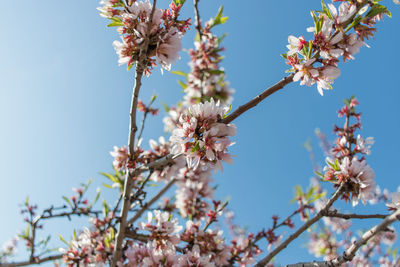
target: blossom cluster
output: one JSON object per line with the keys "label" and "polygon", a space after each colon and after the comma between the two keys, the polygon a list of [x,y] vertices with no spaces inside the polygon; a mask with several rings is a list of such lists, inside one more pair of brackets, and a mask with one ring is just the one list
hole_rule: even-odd
{"label": "blossom cluster", "polygon": [[[383,6],[374,1],[357,1],[347,0],[342,2],[338,8],[333,3],[326,5],[322,0],[322,12],[311,12],[314,22],[314,26],[307,29],[308,32],[314,33],[314,39],[307,41],[303,36],[297,37],[291,35],[288,39],[289,44],[286,47],[290,50],[282,56],[287,60],[287,64],[292,67],[289,71],[294,73],[293,80],[300,81],[300,84],[310,86],[316,83],[319,93],[323,96],[323,90],[332,89],[331,85],[334,81],[341,73],[338,67],[339,58],[342,57],[344,61],[354,59],[354,55],[357,54],[362,46],[367,46],[365,40],[371,38],[376,31],[375,24],[381,19],[384,14],[390,16],[390,12]],[[355,31],[350,33],[351,30]]]}
{"label": "blossom cluster", "polygon": [[[356,107],[358,103],[354,97],[346,101],[346,105],[338,112],[340,117],[344,116],[347,119],[343,128],[336,126],[334,130],[338,137],[335,142],[335,146],[332,150],[333,158],[326,158],[327,167],[325,165],[323,179],[337,185],[343,183],[345,184],[345,192],[343,196],[346,200],[352,199],[353,206],[357,205],[360,199],[365,204],[374,197],[375,185],[375,174],[373,170],[367,163],[365,156],[370,154],[370,148],[373,143],[373,139],[369,138],[365,139],[359,135],[355,136],[355,131],[361,128],[361,114],[356,112]],[[350,122],[353,117],[357,120],[352,125]]]}
{"label": "blossom cluster", "polygon": [[248,266],[255,261],[254,257],[257,253],[248,248],[252,238],[241,237],[232,241],[232,246],[228,245],[222,235],[222,231],[208,229],[199,222],[195,222],[191,220],[186,221],[185,230],[177,221],[177,219],[172,218],[172,214],[156,210],[148,213],[148,221],[140,223],[140,230],[146,232],[147,240],[143,240],[139,242],[131,243],[125,253],[125,259],[122,264],[129,267],[144,266],[176,266],[183,267],[198,266],[207,267],[228,265],[232,259],[241,266]]}
{"label": "blossom cluster", "polygon": [[212,98],[219,101],[224,104],[230,104],[232,101],[232,95],[234,90],[230,88],[228,83],[225,79],[225,70],[218,65],[223,60],[219,52],[224,51],[224,47],[220,47],[222,39],[212,34],[210,23],[206,23],[204,30],[202,31],[201,40],[195,41],[195,49],[190,49],[189,54],[192,60],[189,62],[190,72],[186,75],[187,81],[184,88],[185,92],[184,100],[184,104],[188,106],[209,100]]}
{"label": "blossom cluster", "polygon": [[[119,57],[119,65],[127,64],[129,69],[143,57],[145,63],[144,70],[148,75],[157,62],[166,70],[170,70],[171,64],[179,58],[179,52],[181,49],[181,37],[184,35],[190,24],[190,19],[184,20],[179,20],[178,17],[182,5],[176,5],[174,1],[170,4],[169,9],[164,10],[154,7],[148,0],[144,2],[140,1],[135,1],[129,4],[122,0],[103,0],[100,2],[103,6],[98,8],[103,17],[110,19],[111,23],[108,25],[118,27],[117,30],[121,35],[122,42],[118,41],[114,41],[113,45]],[[142,57],[141,53],[146,53]]]}
{"label": "blossom cluster", "polygon": [[233,144],[227,136],[234,136],[236,133],[236,126],[231,124],[226,124],[219,122],[224,116],[228,110],[227,107],[222,107],[219,102],[215,103],[213,98],[209,102],[201,103],[191,106],[180,116],[177,128],[173,132],[171,138],[171,142],[175,145],[174,150],[175,153],[184,153],[186,157],[189,167],[196,169],[201,163],[206,164],[211,163],[222,168],[221,160],[232,163],[231,157],[226,148]]}
{"label": "blossom cluster", "polygon": [[17,247],[19,238],[17,236],[10,240],[8,241],[4,244],[3,245],[1,250],[0,251],[0,264],[5,263],[7,263],[7,259],[10,257],[14,256],[17,252]]}
{"label": "blossom cluster", "polygon": [[[80,233],[78,235],[74,234],[74,238],[69,243],[67,249],[61,248],[59,250],[63,255],[63,261],[68,264],[69,267],[76,266],[87,266],[92,264],[101,265],[109,261],[113,253],[115,236],[113,227],[108,227],[110,222],[114,219],[114,214],[111,213],[103,219],[99,219],[97,218],[91,219],[92,229],[86,228]],[[78,261],[79,265],[75,265]]]}

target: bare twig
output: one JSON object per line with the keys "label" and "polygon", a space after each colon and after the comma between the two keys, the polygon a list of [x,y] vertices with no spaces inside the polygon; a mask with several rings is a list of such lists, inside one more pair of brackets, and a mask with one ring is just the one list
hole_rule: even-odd
{"label": "bare twig", "polygon": [[135,177],[140,174],[150,170],[156,170],[164,168],[165,166],[174,162],[174,160],[181,156],[182,156],[182,154],[178,154],[174,155],[175,154],[170,154],[166,156],[146,165],[141,166],[135,169],[130,171],[130,175],[133,177]]}
{"label": "bare twig", "polygon": [[345,214],[337,213],[337,211],[327,211],[327,213],[323,215],[326,217],[330,217],[341,218],[346,220],[353,219],[385,219],[385,218],[390,215],[380,214]]}
{"label": "bare twig", "polygon": [[337,258],[330,261],[317,262],[317,261],[312,262],[300,263],[289,265],[286,266],[290,267],[336,267],[341,266],[345,263],[353,260],[357,251],[358,251],[360,247],[364,245],[375,236],[379,233],[386,230],[388,226],[395,222],[395,221],[400,220],[400,209],[388,216],[379,224],[373,227],[366,232],[345,251],[342,256],[337,257]]}
{"label": "bare twig", "polygon": [[150,102],[147,107],[143,115],[142,121],[141,123],[141,127],[139,131],[138,138],[137,136],[137,140],[138,144],[142,136],[144,129],[147,116],[150,111],[150,108],[154,100],[154,99],[153,97],[150,101]]}
{"label": "bare twig", "polygon": [[293,81],[294,74],[292,74],[286,77],[285,77],[280,81],[274,85],[268,88],[263,92],[250,101],[243,105],[238,108],[228,116],[222,120],[222,122],[227,124],[231,122],[245,112],[250,109],[254,107],[266,98],[272,94],[285,87],[285,86]]}
{"label": "bare twig", "polygon": [[0,267],[15,267],[33,265],[37,265],[41,264],[45,262],[51,261],[58,260],[62,258],[62,257],[61,253],[60,255],[54,255],[41,258],[35,258],[32,260],[20,262],[15,262],[0,264]]}
{"label": "bare twig", "polygon": [[141,217],[146,210],[150,207],[157,201],[158,201],[161,196],[164,195],[175,182],[177,180],[173,179],[162,189],[148,202],[131,218],[128,222],[128,225],[132,225],[135,221]]}
{"label": "bare twig", "polygon": [[340,197],[343,192],[344,184],[341,184],[337,190],[334,194],[321,210],[311,219],[304,224],[295,232],[291,235],[271,252],[264,258],[257,263],[255,266],[260,267],[264,266],[271,261],[273,257],[277,255],[278,253],[284,249],[294,240],[299,236],[316,222],[320,220],[323,216],[323,214],[327,212],[334,202]]}

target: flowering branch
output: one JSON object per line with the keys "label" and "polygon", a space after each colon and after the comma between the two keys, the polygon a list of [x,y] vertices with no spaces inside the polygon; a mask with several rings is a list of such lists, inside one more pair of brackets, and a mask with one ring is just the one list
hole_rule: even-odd
{"label": "flowering branch", "polygon": [[[141,85],[141,80],[144,72],[147,65],[147,51],[149,43],[149,36],[151,28],[157,0],[153,0],[153,5],[149,19],[147,30],[147,34],[144,42],[144,46],[140,49],[139,58],[136,64],[135,83],[134,92],[132,96],[131,108],[130,117],[130,126],[128,146],[129,148],[129,160],[132,161],[134,160],[135,150],[134,144],[135,140],[135,135],[137,130],[136,121],[136,113],[138,98],[139,93]],[[122,245],[124,238],[126,225],[126,221],[128,213],[130,206],[130,198],[132,183],[133,178],[129,172],[127,172],[124,188],[123,198],[124,200],[121,212],[119,228],[116,239],[111,267],[115,267],[117,263],[121,257],[122,249]]]}
{"label": "flowering branch", "polygon": [[260,267],[264,266],[271,261],[274,256],[284,249],[294,240],[310,227],[316,222],[320,220],[324,215],[322,214],[326,213],[336,200],[342,195],[344,187],[344,184],[341,184],[337,190],[331,198],[325,205],[313,218],[308,221],[294,233],[291,235],[276,248],[264,258],[257,263],[255,266]]}
{"label": "flowering branch", "polygon": [[372,228],[366,232],[345,251],[342,256],[337,257],[337,258],[330,261],[316,262],[318,261],[303,263],[299,263],[286,266],[288,267],[333,267],[342,266],[344,263],[352,261],[355,256],[356,252],[364,245],[375,236],[381,232],[385,231],[391,224],[400,219],[400,209],[392,214],[386,217],[384,221],[377,225]]}

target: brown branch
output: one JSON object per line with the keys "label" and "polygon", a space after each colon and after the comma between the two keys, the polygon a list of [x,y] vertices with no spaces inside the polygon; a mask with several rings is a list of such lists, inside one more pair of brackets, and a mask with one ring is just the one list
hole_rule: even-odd
{"label": "brown branch", "polygon": [[337,258],[330,261],[319,262],[315,261],[313,262],[299,263],[286,266],[291,267],[336,267],[341,266],[345,263],[353,260],[357,251],[370,240],[379,233],[386,230],[388,226],[395,222],[395,221],[400,220],[400,209],[388,216],[379,224],[373,227],[366,232],[345,251],[342,256],[337,257]]}
{"label": "brown branch", "polygon": [[37,265],[41,264],[45,262],[51,261],[58,260],[62,258],[62,254],[58,255],[54,255],[41,258],[35,258],[32,260],[27,261],[19,262],[3,263],[2,265],[0,262],[0,267],[15,267],[33,265]]}
{"label": "brown branch", "polygon": [[182,154],[178,154],[174,155],[172,154],[170,154],[166,156],[146,165],[141,166],[130,171],[130,175],[133,177],[135,177],[140,174],[149,171],[154,170],[158,170],[163,168],[169,164],[173,164],[175,159],[181,156],[182,156]]}
{"label": "brown branch", "polygon": [[[144,45],[140,51],[138,61],[136,62],[135,83],[134,92],[132,96],[130,116],[130,125],[128,145],[129,149],[130,159],[128,160],[132,161],[136,159],[134,157],[135,153],[135,135],[137,130],[136,121],[136,114],[138,98],[139,93],[141,85],[141,81],[144,71],[147,66],[147,52],[149,43],[149,39],[150,31],[152,27],[153,16],[155,11],[156,5],[157,0],[153,0],[153,5],[149,19],[146,37],[144,41]],[[118,233],[116,237],[116,241],[112,258],[111,267],[116,267],[118,261],[120,260],[122,252],[122,244],[124,239],[126,226],[126,221],[129,209],[130,209],[130,197],[133,177],[129,171],[127,173],[125,180],[123,198],[124,199],[120,217],[120,221]]]}
{"label": "brown branch", "polygon": [[320,220],[323,216],[323,214],[327,212],[332,205],[341,195],[343,191],[344,185],[342,183],[334,194],[321,210],[311,219],[304,224],[295,232],[291,235],[271,252],[264,258],[258,262],[255,266],[260,267],[264,266],[271,261],[273,257],[277,255],[278,253],[284,249],[294,240],[310,227],[316,222]]}
{"label": "brown branch", "polygon": [[128,222],[128,225],[132,225],[136,220],[140,218],[147,209],[152,206],[155,202],[159,200],[160,197],[166,193],[175,182],[177,180],[173,179],[162,189],[148,202],[133,216]]}
{"label": "brown branch", "polygon": [[247,103],[243,105],[242,105],[233,112],[228,116],[221,121],[226,124],[227,124],[231,122],[245,112],[254,107],[266,98],[272,94],[285,87],[285,86],[293,81],[294,74],[292,74],[286,77],[285,77],[280,81],[274,85],[268,88],[263,92]]}
{"label": "brown branch", "polygon": [[323,215],[326,217],[328,217],[341,218],[346,220],[353,219],[384,219],[390,215],[380,214],[365,214],[367,215],[361,214],[345,214],[337,213],[337,211],[327,211],[327,213]]}
{"label": "brown branch", "polygon": [[198,7],[199,0],[193,0],[194,4],[195,16],[195,26],[199,35],[199,39],[202,40],[202,33],[201,22],[200,15]]}

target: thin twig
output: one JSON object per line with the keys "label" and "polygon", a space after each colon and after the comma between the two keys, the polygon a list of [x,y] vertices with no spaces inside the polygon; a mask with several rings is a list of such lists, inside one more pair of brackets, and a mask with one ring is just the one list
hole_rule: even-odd
{"label": "thin twig", "polygon": [[[145,243],[148,242],[150,237],[147,235],[137,233],[133,231],[127,231],[126,233],[126,237]],[[177,252],[184,253],[186,249],[179,247],[176,246],[175,248]]]}
{"label": "thin twig", "polygon": [[278,253],[284,249],[294,240],[310,227],[316,222],[320,220],[323,216],[324,213],[326,213],[335,201],[341,196],[343,192],[344,184],[342,183],[334,194],[321,210],[311,219],[304,224],[295,232],[291,235],[271,252],[264,258],[258,262],[255,266],[260,267],[264,266],[271,261],[273,257],[275,257]]}
{"label": "thin twig", "polygon": [[323,261],[318,262],[316,261],[312,262],[300,263],[289,265],[286,266],[291,267],[336,267],[341,266],[345,263],[353,260],[357,251],[370,240],[379,233],[386,230],[388,226],[395,222],[395,221],[400,220],[400,209],[388,216],[379,224],[373,227],[365,233],[346,250],[344,251],[343,255],[336,258],[330,261]]}
{"label": "thin twig", "polygon": [[263,92],[250,101],[243,105],[238,108],[228,116],[221,121],[226,124],[227,124],[231,122],[245,112],[254,107],[266,98],[272,94],[285,87],[285,86],[293,81],[294,74],[292,74],[286,77],[285,77],[280,81],[274,85],[268,88]]}
{"label": "thin twig", "polygon": [[173,179],[162,189],[148,202],[131,218],[128,222],[128,225],[132,225],[135,221],[141,217],[146,210],[150,207],[157,201],[158,201],[161,196],[164,195],[175,182],[177,180]]}
{"label": "thin twig", "polygon": [[15,267],[32,265],[36,265],[41,264],[45,262],[57,260],[61,259],[63,255],[61,254],[59,255],[54,255],[41,258],[34,258],[33,261],[15,262],[0,264],[0,267]]}

